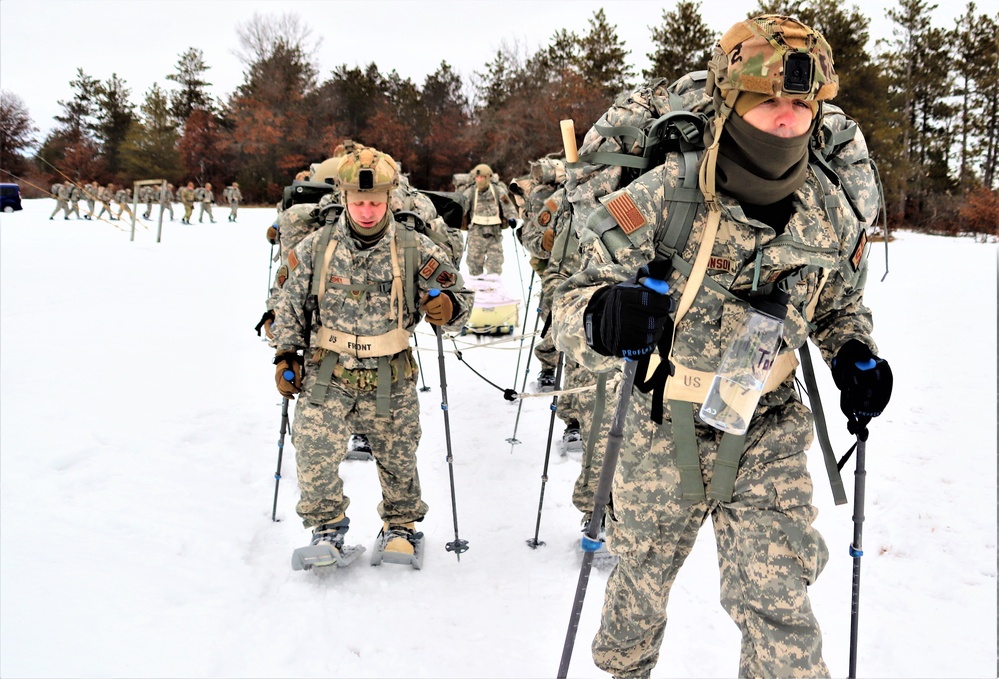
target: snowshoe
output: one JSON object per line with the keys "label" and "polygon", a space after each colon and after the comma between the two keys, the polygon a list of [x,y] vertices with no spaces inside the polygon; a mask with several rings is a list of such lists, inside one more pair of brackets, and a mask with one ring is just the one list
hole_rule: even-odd
{"label": "snowshoe", "polygon": [[346,567],[365,551],[365,547],[360,545],[350,546],[344,546],[344,536],[349,527],[349,518],[342,516],[333,522],[319,525],[314,528],[312,541],[309,546],[296,549],[292,556],[292,564],[293,570],[310,570],[319,573],[338,568]]}
{"label": "snowshoe", "polygon": [[553,391],[555,387],[555,378],[556,374],[554,368],[545,367],[539,372],[537,380],[537,388],[539,393]]}
{"label": "snowshoe", "polygon": [[415,569],[422,569],[424,550],[424,533],[415,531],[414,522],[390,525],[386,522],[378,535],[375,550],[371,562],[371,566],[379,566],[382,562],[406,565],[410,565]]}
{"label": "snowshoe", "polygon": [[573,453],[576,454],[581,454],[583,450],[583,445],[579,423],[572,419],[567,425],[562,436],[562,448],[563,454]]}
{"label": "snowshoe", "polygon": [[367,437],[365,434],[352,434],[351,438],[348,444],[348,450],[346,459],[359,460],[373,460],[374,456]]}
{"label": "snowshoe", "polygon": [[581,555],[587,552],[591,552],[593,556],[591,562],[592,566],[602,571],[606,571],[611,569],[618,563],[618,557],[609,552],[606,546],[605,531],[602,523],[595,540],[588,537],[587,533],[589,529],[590,516],[586,515],[583,520],[581,530],[583,536],[576,543],[578,549]]}

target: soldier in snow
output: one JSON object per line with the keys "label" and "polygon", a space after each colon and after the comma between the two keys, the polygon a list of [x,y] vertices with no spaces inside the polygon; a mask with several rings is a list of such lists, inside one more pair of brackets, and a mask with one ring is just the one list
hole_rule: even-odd
{"label": "soldier in snow", "polygon": [[301,496],[297,509],[305,526],[313,529],[312,545],[341,554],[349,522],[345,514],[349,504],[338,469],[346,454],[351,431],[365,431],[372,444],[382,488],[382,501],[377,508],[383,523],[378,539],[380,560],[412,564],[423,537],[414,527],[429,511],[422,498],[415,456],[421,434],[416,368],[409,339],[420,318],[451,331],[460,330],[471,312],[473,297],[443,250],[428,238],[396,222],[387,204],[399,179],[393,158],[368,147],[348,154],[338,162],[335,178],[347,206],[339,218],[306,237],[288,255],[288,278],[278,298],[273,325],[277,388],[284,397],[297,398],[293,431]]}
{"label": "soldier in snow", "polygon": [[[807,588],[819,576],[829,556],[825,542],[812,525],[816,515],[805,453],[812,441],[812,416],[795,391],[793,351],[811,338],[832,370],[851,432],[866,438],[866,425],[886,407],[891,393],[891,372],[871,337],[872,317],[863,302],[867,253],[866,228],[877,217],[878,187],[859,129],[853,142],[861,153],[834,184],[809,159],[809,143],[821,125],[823,106],[839,90],[830,47],[818,32],[789,17],[767,15],[737,23],[721,38],[710,61],[707,86],[697,107],[708,114],[704,152],[692,176],[679,152],[626,187],[602,197],[581,234],[584,267],[561,287],[555,301],[556,345],[594,371],[614,370],[622,357],[659,356],[638,373],[648,391],[632,393],[614,486],[606,540],[620,561],[608,580],[600,627],[591,649],[597,666],[617,677],[649,677],[664,636],[669,591],[705,520],[713,521],[721,576],[721,602],[742,633],[739,677],[828,677],[819,627],[809,604]],[[785,312],[782,346],[746,434],[726,434],[695,419],[723,354],[746,310],[764,305]],[[675,188],[691,175],[700,192],[689,238],[677,254],[691,268],[673,266],[661,256]],[[642,284],[666,280],[669,292],[654,292]]]}

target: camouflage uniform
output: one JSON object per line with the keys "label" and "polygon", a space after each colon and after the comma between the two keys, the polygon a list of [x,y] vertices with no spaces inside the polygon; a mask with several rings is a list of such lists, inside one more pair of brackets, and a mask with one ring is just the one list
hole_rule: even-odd
{"label": "camouflage uniform", "polygon": [[212,205],[214,202],[214,196],[209,182],[206,186],[198,189],[199,209],[199,223],[203,223],[203,217],[207,211],[211,223],[215,223],[212,211]]}
{"label": "camouflage uniform", "polygon": [[72,186],[68,184],[57,184],[52,187],[52,192],[57,201],[57,204],[53,212],[50,216],[50,220],[54,218],[57,213],[61,210],[65,212],[64,219],[69,219],[70,208],[69,207],[69,201],[72,190]]}
{"label": "camouflage uniform", "polygon": [[114,196],[114,200],[119,203],[119,210],[116,218],[120,219],[123,213],[127,212],[130,217],[135,218],[129,203],[131,200],[131,189],[119,189]]}
{"label": "camouflage uniform", "polygon": [[242,196],[237,183],[234,182],[231,186],[226,188],[226,198],[231,211],[227,221],[235,222],[239,205],[242,199]]}
{"label": "camouflage uniform", "polygon": [[170,215],[170,221],[174,220],[174,214],[173,203],[175,200],[174,188],[172,184],[168,184],[165,191],[160,198],[160,204],[161,210],[169,211]]}
{"label": "camouflage uniform", "polygon": [[110,218],[111,219],[115,219],[111,203],[114,197],[113,184],[110,184],[104,187],[99,187],[97,197],[101,204],[101,210],[97,217],[99,220],[107,212]]}
{"label": "camouflage uniform", "polygon": [[99,190],[98,186],[91,182],[92,183],[85,184],[83,188],[84,197],[88,207],[88,211],[84,218],[89,220],[93,218],[94,216],[96,201]]}
{"label": "camouflage uniform", "polygon": [[465,203],[465,209],[469,219],[466,260],[469,273],[474,276],[479,276],[484,272],[498,274],[502,273],[503,253],[502,230],[507,226],[508,220],[516,217],[516,210],[506,187],[491,182],[481,191],[474,185],[465,189],[462,193]]}
{"label": "camouflage uniform", "polygon": [[143,214],[143,219],[150,219],[152,210],[154,196],[158,192],[159,188],[148,185],[144,185],[139,188],[138,195],[137,197],[139,202],[145,204],[145,210]]}
{"label": "camouflage uniform", "polygon": [[82,195],[81,189],[78,186],[71,184],[70,199],[70,208],[68,211],[67,215],[75,213],[78,220],[82,218],[80,212],[79,205]]}
{"label": "camouflage uniform", "polygon": [[[793,371],[773,390],[764,394],[749,426],[730,499],[691,499],[683,494],[673,422],[695,418],[700,405],[670,393],[690,384],[668,382],[663,423],[650,421],[654,396],[633,391],[627,417],[607,528],[608,547],[621,560],[608,580],[600,628],[591,647],[596,665],[618,677],[647,677],[656,663],[664,633],[669,591],[705,520],[711,517],[717,541],[723,606],[743,633],[739,676],[829,676],[821,655],[821,633],[808,601],[807,586],[815,581],[829,557],[825,542],[812,525],[816,516],[805,454],[812,442],[812,415],[796,394]],[[722,191],[716,195],[722,214],[705,277],[718,287],[702,286],[675,330],[671,356],[677,367],[712,375],[748,303],[720,293],[723,288],[744,299],[756,285],[772,282],[807,265],[819,267],[791,288],[781,352],[787,355],[811,337],[828,363],[848,340],[856,339],[873,348],[871,316],[862,299],[866,275],[866,227],[877,216],[878,190],[860,131],[847,149],[841,179],[858,201],[863,220],[856,218],[840,185],[830,185],[815,167],[809,167],[802,186],[793,192],[793,212],[780,238],[770,225],[747,217],[740,202]],[[656,255],[671,205],[665,196],[684,179],[678,154],[668,154],[665,163],[618,191],[607,194],[614,178],[581,183],[571,198],[589,216],[582,234],[583,268],[561,287],[554,306],[557,346],[594,371],[612,370],[621,362],[590,350],[584,335],[583,315],[593,294],[602,287],[627,280]],[[722,432],[693,420],[701,478],[710,490]],[[698,211],[681,259],[692,262],[707,224],[706,210]],[[680,300],[688,278],[674,269],[668,274],[669,295]],[[596,148],[600,134],[591,128],[580,154]]]}
{"label": "camouflage uniform", "polygon": [[195,196],[195,191],[191,185],[189,185],[181,188],[178,192],[177,198],[184,208],[184,215],[182,218],[182,223],[190,224],[193,215]]}
{"label": "camouflage uniform", "polygon": [[[317,405],[311,402],[319,365],[314,360],[327,355],[316,343],[316,326],[307,338],[305,306],[312,286],[314,244],[323,232],[317,231],[307,237],[288,255],[290,274],[278,298],[274,328],[276,352],[306,350],[307,360],[302,388],[295,410],[293,433],[301,495],[297,510],[305,526],[318,526],[342,514],[349,504],[338,469],[346,455],[348,439],[353,431],[365,431],[375,452],[383,498],[377,510],[385,522],[402,523],[422,520],[429,507],[422,500],[415,455],[421,435],[416,368],[410,348],[391,357],[392,378],[389,415],[377,414],[377,358],[356,358],[347,353],[329,355],[336,363],[326,394]],[[397,222],[390,223],[380,241],[366,249],[358,248],[344,214],[333,225],[331,240],[336,242],[328,269],[327,288],[319,304],[313,325],[357,335],[380,335],[397,328],[398,314],[393,309],[391,293],[374,288],[355,296],[347,288],[352,284],[392,280],[392,240],[399,246],[399,257],[404,256],[395,232],[406,228]],[[420,297],[432,288],[441,287],[455,294],[455,315],[444,328],[453,331],[461,330],[472,309],[473,294],[462,287],[461,279],[443,251],[424,236],[414,233],[420,267],[412,273],[415,290],[414,308],[418,308]],[[404,327],[411,332],[423,314],[409,310],[404,302]]]}

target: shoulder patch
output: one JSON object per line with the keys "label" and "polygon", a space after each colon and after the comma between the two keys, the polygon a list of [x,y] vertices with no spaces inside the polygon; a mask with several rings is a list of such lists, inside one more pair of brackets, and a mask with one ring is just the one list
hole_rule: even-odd
{"label": "shoulder patch", "polygon": [[279,288],[283,287],[288,277],[288,266],[283,265],[278,269],[277,276],[277,283]]}
{"label": "shoulder patch", "polygon": [[420,276],[425,280],[429,280],[440,266],[440,262],[434,257],[430,257],[423,267],[420,271]]}
{"label": "shoulder patch", "polygon": [[294,270],[298,266],[299,262],[294,250],[290,250],[288,256],[288,265],[291,270]]}
{"label": "shoulder patch", "polygon": [[547,226],[551,220],[552,216],[551,212],[547,209],[542,211],[539,215],[537,219],[538,223],[542,226]]}
{"label": "shoulder patch", "polygon": [[457,282],[457,277],[455,273],[444,269],[436,278],[437,282],[444,288],[452,287]]}
{"label": "shoulder patch", "polygon": [[558,206],[557,202],[551,198],[548,198],[544,204],[549,210],[553,212],[557,210]]}
{"label": "shoulder patch", "polygon": [[866,230],[863,230],[853,253],[851,256],[850,261],[854,271],[859,270],[864,260],[865,251],[868,242]]}
{"label": "shoulder patch", "polygon": [[625,233],[629,235],[642,226],[646,224],[646,220],[637,207],[629,195],[623,193],[604,203],[606,207]]}

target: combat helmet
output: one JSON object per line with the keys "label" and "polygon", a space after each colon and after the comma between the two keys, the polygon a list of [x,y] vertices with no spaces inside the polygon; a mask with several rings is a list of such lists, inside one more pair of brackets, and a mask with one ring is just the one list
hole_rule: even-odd
{"label": "combat helmet", "polygon": [[489,165],[484,164],[479,164],[473,168],[471,174],[473,178],[484,177],[487,179],[492,178],[493,172]]}
{"label": "combat helmet", "polygon": [[399,175],[396,163],[389,155],[372,148],[363,147],[354,151],[337,160],[336,179],[337,185],[344,194],[356,192],[366,194],[383,193],[387,202],[388,193],[399,184]]}
{"label": "combat helmet", "polygon": [[767,14],[737,23],[722,36],[708,65],[707,94],[713,95],[715,88],[726,103],[734,93],[747,93],[744,111],[767,98],[778,96],[808,101],[819,101],[833,98],[837,94],[839,80],[835,70],[831,48],[823,36],[817,31],[793,18],[781,15]]}

